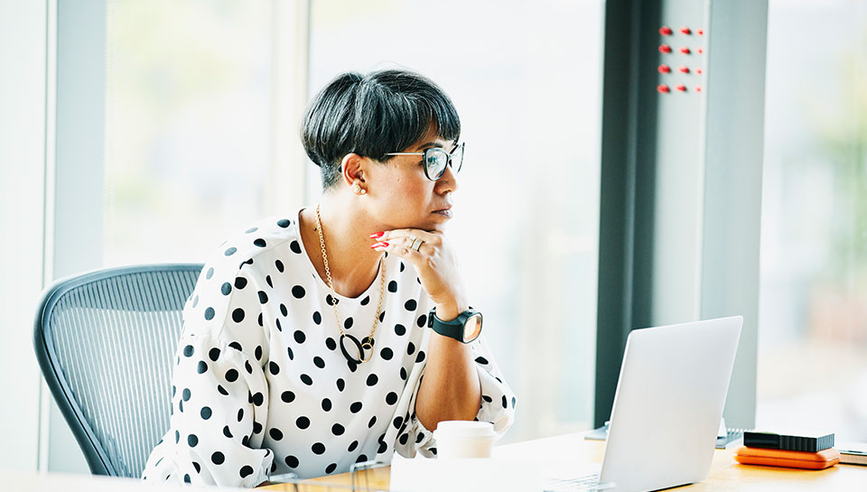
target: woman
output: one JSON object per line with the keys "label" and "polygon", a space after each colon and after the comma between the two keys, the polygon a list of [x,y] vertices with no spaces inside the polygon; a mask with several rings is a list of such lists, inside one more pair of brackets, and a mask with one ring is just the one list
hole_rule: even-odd
{"label": "woman", "polygon": [[451,246],[443,231],[452,214],[451,198],[463,157],[459,118],[449,98],[431,81],[411,72],[390,70],[362,76],[354,73],[341,74],[314,98],[303,121],[302,139],[308,155],[321,169],[324,192],[318,205],[289,216],[265,219],[225,241],[204,268],[184,311],[184,326],[173,376],[171,428],[149,457],[143,479],[251,487],[268,480],[269,474],[293,472],[303,477],[345,472],[353,463],[376,459],[389,461],[394,450],[405,456],[437,454],[432,432],[441,420],[490,420],[501,436],[513,421],[515,399],[483,340],[477,337],[481,317],[470,309]]}

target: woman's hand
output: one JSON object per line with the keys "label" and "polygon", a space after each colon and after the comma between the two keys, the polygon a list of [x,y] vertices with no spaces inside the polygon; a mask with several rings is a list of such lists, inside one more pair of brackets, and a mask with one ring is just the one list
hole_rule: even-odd
{"label": "woman's hand", "polygon": [[[425,292],[437,306],[437,314],[440,319],[451,320],[469,307],[464,299],[463,284],[459,271],[456,257],[443,233],[438,231],[429,232],[417,229],[397,229],[372,235],[371,238],[378,241],[370,246],[377,251],[384,251],[402,258],[415,268]],[[415,238],[424,241],[417,251],[411,249]]]}

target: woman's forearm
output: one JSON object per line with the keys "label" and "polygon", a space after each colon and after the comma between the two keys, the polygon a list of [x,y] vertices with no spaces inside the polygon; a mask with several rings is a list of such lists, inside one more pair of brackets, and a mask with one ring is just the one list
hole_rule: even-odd
{"label": "woman's forearm", "polygon": [[[470,346],[459,341],[432,332],[430,336],[425,373],[423,377],[416,402],[416,413],[423,426],[433,431],[441,420],[472,420],[478,412],[481,401],[480,381]],[[443,313],[446,320],[456,317],[457,313]]]}

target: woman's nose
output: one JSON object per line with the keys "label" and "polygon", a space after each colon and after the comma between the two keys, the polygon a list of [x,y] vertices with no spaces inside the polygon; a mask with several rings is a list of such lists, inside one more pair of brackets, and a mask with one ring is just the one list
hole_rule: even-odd
{"label": "woman's nose", "polygon": [[451,165],[447,165],[445,171],[436,184],[437,192],[441,194],[449,192],[453,192],[457,190],[458,186],[456,174],[454,173]]}

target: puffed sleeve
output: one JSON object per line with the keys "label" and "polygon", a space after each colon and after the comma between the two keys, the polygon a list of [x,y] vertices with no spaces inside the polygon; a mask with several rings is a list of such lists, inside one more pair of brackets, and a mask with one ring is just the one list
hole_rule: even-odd
{"label": "puffed sleeve", "polygon": [[[480,381],[481,395],[480,408],[474,420],[492,422],[497,439],[501,438],[513,423],[517,400],[515,395],[503,378],[500,369],[484,339],[481,335],[477,340],[471,343],[471,347]],[[399,434],[395,447],[396,451],[404,457],[411,458],[419,452],[426,457],[436,456],[436,442],[431,431],[425,428],[413,410],[406,425]],[[413,372],[418,372],[418,377],[412,389],[412,394],[408,409],[414,409],[419,389],[424,376],[424,362],[417,362]],[[427,332],[426,337],[431,336]]]}
{"label": "puffed sleeve", "polygon": [[268,347],[267,332],[263,324],[259,299],[260,293],[254,277],[243,269],[216,276],[207,264],[184,311],[184,330],[179,343],[173,375],[171,429],[149,458],[143,479],[161,480],[223,486],[253,487],[266,480],[272,464],[273,454],[269,449],[260,449],[264,438],[263,426],[267,419],[268,399],[267,381],[263,369],[263,347]]}

